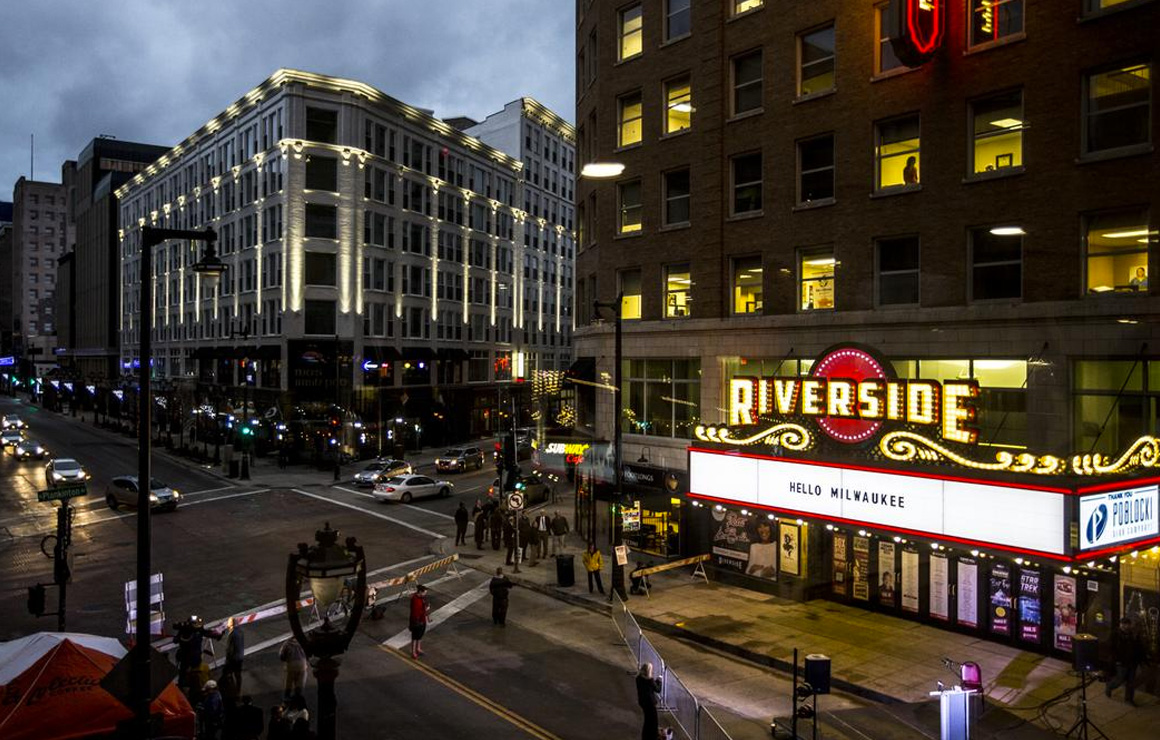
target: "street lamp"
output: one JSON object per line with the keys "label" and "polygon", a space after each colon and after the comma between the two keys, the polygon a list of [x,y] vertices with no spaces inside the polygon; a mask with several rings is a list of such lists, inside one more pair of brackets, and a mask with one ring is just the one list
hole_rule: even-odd
{"label": "street lamp", "polygon": [[151,596],[151,432],[152,402],[150,389],[152,348],[151,343],[153,305],[152,252],[154,247],[168,240],[182,239],[206,242],[205,256],[191,267],[211,289],[226,267],[213,249],[218,235],[213,229],[197,231],[142,227],[139,270],[140,288],[138,311],[139,346],[138,493],[137,510],[136,629],[133,653],[131,685],[138,737],[150,738],[151,674],[150,636]]}
{"label": "street lamp", "polygon": [[[250,424],[249,413],[250,362],[243,350],[243,356],[240,360],[242,374],[243,396],[243,419],[240,433],[241,449],[240,480],[250,480],[249,447],[249,438],[253,435],[253,430]],[[230,340],[241,339],[244,344],[250,337],[250,327],[248,323],[240,330],[235,330],[231,321],[230,334]]]}
{"label": "street lamp", "polygon": [[[614,472],[614,492],[613,543],[615,549],[623,546],[623,522],[621,514],[622,482],[622,434],[621,425],[623,414],[622,379],[622,318],[623,292],[620,292],[613,303],[594,301],[593,305],[597,314],[603,309],[608,309],[614,312],[615,319],[614,350],[614,428],[613,432]],[[624,566],[619,564],[614,548],[612,568],[612,583],[611,591],[619,595],[621,599],[626,601]]]}
{"label": "street lamp", "polygon": [[[299,542],[297,552],[289,554],[286,574],[285,595],[287,611],[292,631],[307,656],[315,659],[313,666],[319,694],[319,714],[318,737],[322,740],[334,740],[336,736],[337,705],[335,688],[340,656],[346,651],[359,625],[367,597],[365,555],[354,537],[347,537],[344,547],[338,545],[339,532],[330,528],[328,521],[322,530],[316,531],[314,546]],[[323,618],[322,625],[308,633],[301,623],[298,604],[303,587],[308,584],[313,595],[315,609]],[[337,627],[331,620],[330,610],[345,589],[353,589],[351,607],[345,614],[345,622]]]}

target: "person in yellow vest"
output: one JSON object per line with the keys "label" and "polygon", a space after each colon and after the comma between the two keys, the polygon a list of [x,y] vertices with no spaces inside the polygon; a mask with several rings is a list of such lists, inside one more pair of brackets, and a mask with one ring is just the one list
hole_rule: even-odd
{"label": "person in yellow vest", "polygon": [[582,556],[583,563],[587,572],[589,593],[592,593],[594,582],[601,595],[605,593],[602,581],[601,572],[603,565],[602,555],[594,543],[590,543],[587,550]]}

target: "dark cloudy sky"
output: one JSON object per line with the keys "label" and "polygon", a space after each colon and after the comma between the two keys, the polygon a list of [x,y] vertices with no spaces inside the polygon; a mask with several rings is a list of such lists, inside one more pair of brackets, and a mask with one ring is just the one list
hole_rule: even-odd
{"label": "dark cloudy sky", "polygon": [[479,119],[523,94],[533,97],[573,121],[574,0],[146,0],[3,0],[0,4],[0,200],[10,200],[16,179],[29,174],[29,134],[35,134],[35,178],[59,183],[61,162],[75,158],[90,139],[104,133],[126,140],[173,146],[281,66],[358,79],[413,105],[434,109],[438,117],[463,114]]}

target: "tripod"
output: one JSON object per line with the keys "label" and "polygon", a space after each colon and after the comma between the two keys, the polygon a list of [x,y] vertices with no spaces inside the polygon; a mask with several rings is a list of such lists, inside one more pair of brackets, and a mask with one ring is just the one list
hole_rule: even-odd
{"label": "tripod", "polygon": [[[1110,740],[1107,735],[1088,719],[1086,692],[1086,688],[1088,684],[1086,669],[1080,668],[1080,682],[1081,700],[1079,717],[1065,735],[1066,739],[1074,736],[1078,740],[1091,740],[1097,738],[1103,738],[1103,740]],[[1093,733],[1089,736],[1089,727]]]}

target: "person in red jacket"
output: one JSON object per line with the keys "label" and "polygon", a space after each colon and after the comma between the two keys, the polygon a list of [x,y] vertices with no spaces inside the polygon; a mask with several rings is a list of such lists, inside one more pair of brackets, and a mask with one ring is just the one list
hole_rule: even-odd
{"label": "person in red jacket", "polygon": [[409,625],[411,633],[411,651],[413,659],[418,659],[423,653],[421,642],[425,632],[429,618],[430,606],[426,587],[419,583],[410,601],[410,612]]}

